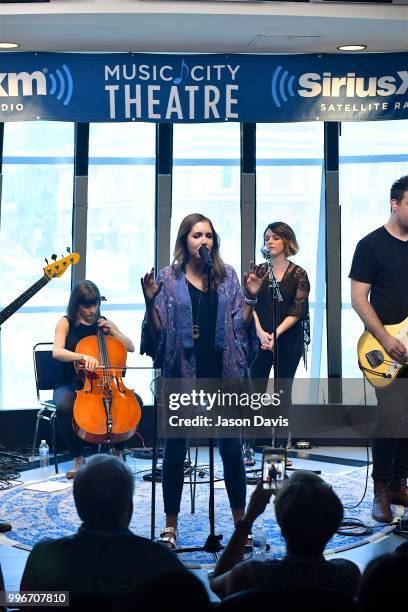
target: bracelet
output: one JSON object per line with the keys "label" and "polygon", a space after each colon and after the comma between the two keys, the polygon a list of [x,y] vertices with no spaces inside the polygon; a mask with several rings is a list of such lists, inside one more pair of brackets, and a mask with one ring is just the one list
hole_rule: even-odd
{"label": "bracelet", "polygon": [[245,303],[251,306],[255,306],[257,304],[258,298],[259,297],[257,297],[253,299],[248,298],[245,294],[244,299]]}

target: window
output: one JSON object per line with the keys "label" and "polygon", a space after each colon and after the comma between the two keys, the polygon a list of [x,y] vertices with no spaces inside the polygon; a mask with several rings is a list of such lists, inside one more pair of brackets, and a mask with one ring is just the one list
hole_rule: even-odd
{"label": "window", "polygon": [[[92,124],[90,128],[89,191],[87,254],[87,278],[96,283],[107,302],[102,308],[103,314],[114,321],[122,331],[132,339],[135,345],[135,353],[128,354],[127,365],[137,367],[151,367],[151,358],[139,356],[140,334],[144,311],[144,302],[140,279],[154,264],[155,212],[155,124],[124,123],[120,124]],[[133,388],[142,396],[145,402],[150,402],[149,386],[151,378],[150,373],[146,376],[146,371],[128,371],[126,378],[126,386]]]}
{"label": "window", "polygon": [[389,215],[389,193],[392,183],[398,178],[408,173],[408,159],[405,141],[402,136],[408,127],[408,121],[386,121],[366,123],[343,123],[340,141],[340,195],[342,226],[342,326],[343,378],[361,378],[362,374],[358,367],[357,358],[357,342],[364,329],[362,322],[351,306],[349,273],[353,254],[358,241],[372,231],[387,222]]}
{"label": "window", "polygon": [[[1,208],[0,261],[0,308],[4,308],[43,275],[44,258],[55,252],[60,259],[67,246],[71,247],[72,213],[74,125],[69,123],[43,122],[26,122],[22,123],[6,123],[4,137],[4,175]],[[31,407],[36,405],[35,387],[31,349],[36,342],[53,341],[55,323],[65,311],[70,289],[70,270],[63,277],[53,280],[2,326],[1,334],[0,357],[1,361],[0,378],[1,406],[5,408]]]}
{"label": "window", "polygon": [[297,237],[300,248],[299,254],[291,258],[308,272],[311,288],[309,299],[310,305],[311,329],[312,342],[309,348],[307,372],[301,362],[296,376],[312,376],[317,378],[326,374],[324,312],[325,287],[324,252],[319,252],[319,238],[324,237],[325,230],[322,212],[322,175],[323,153],[323,123],[309,123],[305,124],[257,124],[257,202],[256,251],[257,261],[264,260],[259,250],[263,245],[263,233],[269,222],[282,221],[291,226]]}
{"label": "window", "polygon": [[211,219],[215,229],[220,237],[222,258],[227,263],[233,266],[240,277],[241,262],[240,253],[241,235],[240,210],[240,124],[174,125],[174,139],[173,198],[171,232],[171,261],[178,229],[183,218],[190,213],[199,212]]}

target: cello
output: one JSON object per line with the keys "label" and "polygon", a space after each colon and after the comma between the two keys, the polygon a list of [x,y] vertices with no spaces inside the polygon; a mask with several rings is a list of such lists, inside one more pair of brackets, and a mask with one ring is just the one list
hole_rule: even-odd
{"label": "cello", "polygon": [[98,327],[96,335],[88,336],[78,342],[76,351],[92,356],[98,359],[100,365],[92,373],[83,369],[84,379],[84,387],[78,391],[74,405],[72,422],[75,432],[81,439],[94,444],[113,444],[126,441],[135,434],[141,415],[141,409],[133,391],[125,386],[122,379],[122,374],[126,367],[126,347],[119,339],[105,334],[102,327]]}

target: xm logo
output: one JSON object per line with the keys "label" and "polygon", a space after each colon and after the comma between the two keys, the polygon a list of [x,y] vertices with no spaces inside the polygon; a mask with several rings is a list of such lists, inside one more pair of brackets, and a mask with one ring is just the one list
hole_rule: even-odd
{"label": "xm logo", "polygon": [[41,71],[35,71],[31,73],[25,72],[12,72],[4,73],[0,72],[0,98],[5,98],[18,97],[56,95],[57,100],[62,102],[65,107],[70,103],[73,92],[73,81],[71,73],[67,66],[63,63],[61,71],[58,67],[53,75],[46,67]]}
{"label": "xm logo", "polygon": [[282,66],[278,66],[273,74],[271,83],[272,97],[276,106],[280,108],[283,102],[287,102],[288,100],[285,90],[285,87],[289,96],[294,97],[295,93],[293,89],[293,84],[295,80],[295,76],[290,76],[286,84],[286,80],[289,74],[286,70],[282,72]]}
{"label": "xm logo", "polygon": [[[290,76],[286,70],[282,72],[282,66],[278,66],[272,75],[271,87],[273,103],[279,108],[288,100],[288,95],[292,97],[296,94],[305,98],[312,98],[317,96],[334,98],[338,97],[355,98],[383,97],[406,94],[408,90],[408,71],[397,71],[395,76],[391,75],[378,76],[358,76],[353,72],[349,72],[343,77],[334,76],[329,71],[321,74],[312,72],[302,74],[298,77]],[[297,87],[294,91],[294,83],[297,77]]]}

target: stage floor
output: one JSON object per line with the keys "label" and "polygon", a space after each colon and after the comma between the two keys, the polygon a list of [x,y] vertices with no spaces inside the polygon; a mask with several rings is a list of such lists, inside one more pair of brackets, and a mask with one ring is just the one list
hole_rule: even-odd
{"label": "stage floor", "polygon": [[[331,481],[337,474],[340,478],[352,468],[359,468],[363,470],[366,465],[367,451],[362,447],[317,447],[307,451],[290,451],[289,456],[293,458],[293,467],[299,469],[320,470],[329,476]],[[356,546],[348,550],[329,554],[331,558],[336,557],[347,558],[357,563],[362,571],[370,560],[386,552],[391,552],[405,540],[391,533],[380,537],[374,542]],[[18,541],[13,546],[0,544],[0,561],[7,590],[18,590],[22,574],[29,551],[19,548]],[[39,468],[21,472],[20,482],[39,480],[53,473],[53,466],[48,468]],[[199,448],[199,462],[207,463],[207,452],[206,448]],[[196,573],[205,581],[207,576],[205,570],[200,570]],[[60,465],[62,473],[69,467],[69,461]],[[4,506],[0,516],[5,519]],[[360,497],[363,493],[365,487],[362,487]],[[260,454],[256,453],[258,460],[260,459]],[[147,468],[150,462],[146,462]]]}

